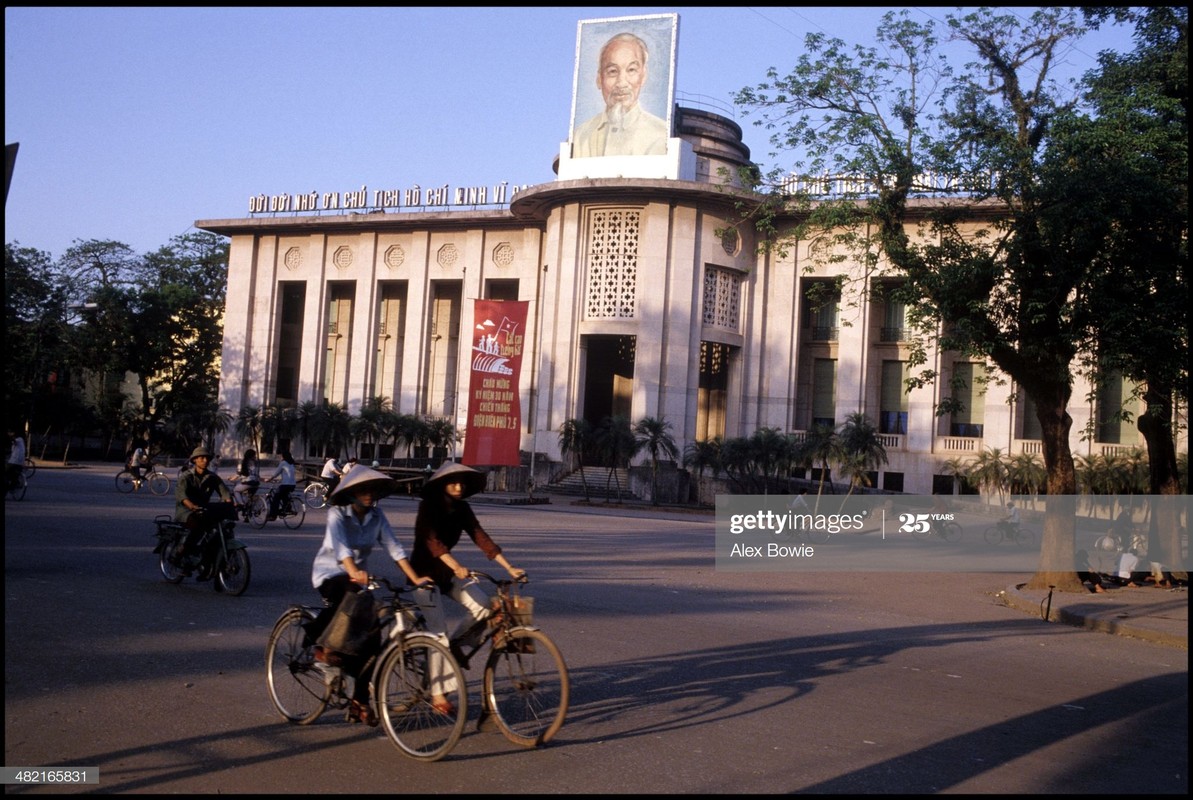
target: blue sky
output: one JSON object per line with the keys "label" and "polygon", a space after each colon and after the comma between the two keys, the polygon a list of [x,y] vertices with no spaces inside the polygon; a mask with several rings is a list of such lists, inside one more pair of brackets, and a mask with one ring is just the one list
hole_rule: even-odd
{"label": "blue sky", "polygon": [[[794,63],[806,33],[817,31],[852,42],[869,39],[887,7],[848,9],[829,7],[593,7],[550,8],[227,8],[5,8],[5,143],[21,145],[5,209],[5,240],[60,256],[76,239],[114,239],[146,253],[193,229],[195,220],[248,217],[251,196],[422,187],[544,183],[553,180],[552,162],[568,135],[578,21],[649,14],[679,13],[676,93],[730,107],[732,92],[762,80],[771,65],[784,72]],[[1129,31],[1113,30],[1092,36],[1064,56],[1075,75],[1094,66],[1099,48],[1130,49]],[[772,167],[766,134],[737,112],[755,160]],[[943,19],[948,7],[910,8],[916,17]]]}

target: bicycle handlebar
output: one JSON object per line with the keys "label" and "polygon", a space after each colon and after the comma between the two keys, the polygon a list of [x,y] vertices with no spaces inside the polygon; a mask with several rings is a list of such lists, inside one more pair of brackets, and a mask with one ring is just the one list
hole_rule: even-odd
{"label": "bicycle handlebar", "polygon": [[516,583],[525,585],[529,583],[529,577],[524,573],[519,579],[499,579],[487,573],[476,570],[470,570],[469,575],[474,579],[479,578],[483,578],[494,584],[507,586]]}

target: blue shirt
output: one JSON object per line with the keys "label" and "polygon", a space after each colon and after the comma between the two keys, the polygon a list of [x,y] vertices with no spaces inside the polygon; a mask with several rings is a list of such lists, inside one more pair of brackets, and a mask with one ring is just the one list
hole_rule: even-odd
{"label": "blue shirt", "polygon": [[324,540],[314,560],[312,572],[312,584],[317,589],[329,578],[347,573],[341,563],[344,558],[351,556],[358,567],[365,571],[368,557],[375,545],[380,542],[395,562],[408,557],[383,512],[375,507],[369,510],[362,521],[357,518],[350,505],[329,507]]}

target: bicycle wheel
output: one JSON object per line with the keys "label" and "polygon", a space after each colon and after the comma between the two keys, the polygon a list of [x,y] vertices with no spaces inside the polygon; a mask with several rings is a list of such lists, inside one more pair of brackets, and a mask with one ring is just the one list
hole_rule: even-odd
{"label": "bicycle wheel", "polygon": [[252,527],[259,529],[263,528],[268,520],[269,503],[266,497],[259,495],[254,495],[250,502],[249,515],[249,520]]}
{"label": "bicycle wheel", "polygon": [[134,477],[130,470],[123,470],[116,476],[115,481],[116,487],[119,492],[127,494],[133,492],[135,488]]}
{"label": "bicycle wheel", "polygon": [[314,615],[304,609],[292,608],[280,617],[272,631],[265,651],[267,689],[275,709],[290,723],[305,725],[314,722],[325,710],[331,698],[331,687],[324,673],[317,668],[314,656],[314,645],[304,646],[306,634],[302,624],[314,620]]}
{"label": "bicycle wheel", "polygon": [[1107,552],[1116,552],[1121,549],[1120,542],[1116,536],[1112,534],[1106,534],[1098,539],[1095,543],[1095,548],[1100,551]]}
{"label": "bicycle wheel", "polygon": [[23,473],[26,479],[32,478],[37,469],[35,462],[30,458],[27,457],[24,462]]}
{"label": "bicycle wheel", "polygon": [[534,628],[514,627],[508,633],[504,646],[492,648],[484,670],[483,697],[488,710],[505,737],[513,743],[526,747],[534,747],[548,742],[562,727],[568,709],[570,690],[568,670],[559,649],[542,631]]}
{"label": "bicycle wheel", "polygon": [[944,521],[941,525],[939,531],[941,537],[945,542],[954,543],[960,541],[962,537],[963,530],[961,525],[955,521]]}
{"label": "bicycle wheel", "polygon": [[159,496],[163,496],[169,492],[171,484],[170,479],[164,473],[156,472],[149,476],[148,481],[148,486],[152,494]]}
{"label": "bicycle wheel", "polygon": [[[432,634],[414,633],[394,644],[381,658],[381,665],[374,684],[379,715],[389,738],[400,751],[417,760],[434,761],[443,757],[455,746],[462,734],[467,718],[467,692],[464,676],[448,647]],[[444,713],[432,707],[432,694],[442,693],[455,709],[453,713]]]}
{"label": "bicycle wheel", "polygon": [[1003,540],[1004,535],[1002,529],[998,526],[992,526],[985,529],[984,537],[986,542],[992,544],[1000,544]]}
{"label": "bicycle wheel", "polygon": [[1036,542],[1036,536],[1034,531],[1024,528],[1020,528],[1016,533],[1014,537],[1015,542],[1020,545],[1026,547],[1033,547]]}
{"label": "bicycle wheel", "polygon": [[23,471],[16,474],[14,484],[8,488],[7,497],[15,501],[19,501],[24,499],[27,489],[27,479]]}
{"label": "bicycle wheel", "polygon": [[290,495],[285,502],[279,513],[285,526],[290,529],[296,529],[301,526],[305,518],[305,503],[294,495]]}
{"label": "bicycle wheel", "polygon": [[163,546],[159,558],[159,566],[164,579],[168,582],[176,584],[182,581],[184,574],[179,566],[173,563],[175,554],[180,550],[184,540],[180,537],[176,537]]}
{"label": "bicycle wheel", "polygon": [[303,491],[303,498],[305,503],[312,509],[320,509],[326,506],[326,484],[316,482],[308,484]]}
{"label": "bicycle wheel", "polygon": [[251,568],[247,549],[239,548],[227,551],[227,556],[217,566],[213,583],[215,589],[236,596],[243,594],[247,589],[251,573]]}

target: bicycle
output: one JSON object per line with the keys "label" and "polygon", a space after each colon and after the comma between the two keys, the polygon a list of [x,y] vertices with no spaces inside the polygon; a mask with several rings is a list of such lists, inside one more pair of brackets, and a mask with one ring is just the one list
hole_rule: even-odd
{"label": "bicycle", "polygon": [[[384,643],[380,652],[370,657],[364,666],[375,665],[370,686],[370,703],[385,728],[387,736],[402,753],[419,761],[436,761],[447,755],[461,737],[467,718],[467,691],[463,671],[439,636],[427,631],[420,604],[408,596],[416,587],[396,587],[384,578],[374,578],[368,587],[371,591],[384,586],[391,594],[379,600],[376,630]],[[291,724],[308,725],[316,721],[329,706],[347,711],[353,694],[350,676],[344,676],[338,667],[329,667],[314,660],[314,643],[308,640],[305,626],[314,620],[321,607],[298,604],[290,606],[276,621],[265,650],[267,688],[274,707]],[[444,694],[456,711],[445,714],[432,706],[432,694]]]}
{"label": "bicycle", "polygon": [[1000,522],[987,528],[984,533],[985,541],[990,544],[999,544],[1005,539],[1017,544],[1029,547],[1035,545],[1036,537],[1034,532],[1022,526],[1011,526]]}
{"label": "bicycle", "polygon": [[524,577],[518,581],[497,579],[483,572],[471,571],[472,578],[484,578],[495,586],[496,593],[492,599],[494,613],[484,621],[485,631],[479,643],[463,656],[464,665],[487,644],[492,644],[483,671],[481,727],[490,716],[504,736],[515,744],[530,748],[545,744],[556,735],[564,723],[570,699],[570,683],[568,670],[558,646],[541,630],[531,624],[531,599],[520,595],[520,587],[529,581]]}
{"label": "bicycle", "polygon": [[328,485],[321,479],[310,479],[303,490],[302,497],[307,506],[313,509],[322,509],[327,505]]}
{"label": "bicycle", "polygon": [[[254,528],[261,529],[270,519],[269,512],[273,505],[274,498],[280,487],[271,487],[264,496],[255,492],[248,504],[247,512],[250,523]],[[306,508],[302,499],[294,491],[278,506],[277,515],[288,529],[296,529],[301,526],[305,518]]]}
{"label": "bicycle", "polygon": [[960,541],[963,531],[962,526],[954,520],[944,520],[930,519],[927,527],[913,526],[912,531],[914,538],[921,541],[937,539],[950,543],[954,543]]}
{"label": "bicycle", "polygon": [[150,466],[142,477],[137,477],[133,471],[126,468],[119,472],[115,478],[116,487],[119,492],[126,494],[139,490],[146,484],[153,495],[162,496],[169,492],[171,485],[170,478],[163,472],[155,466]]}

